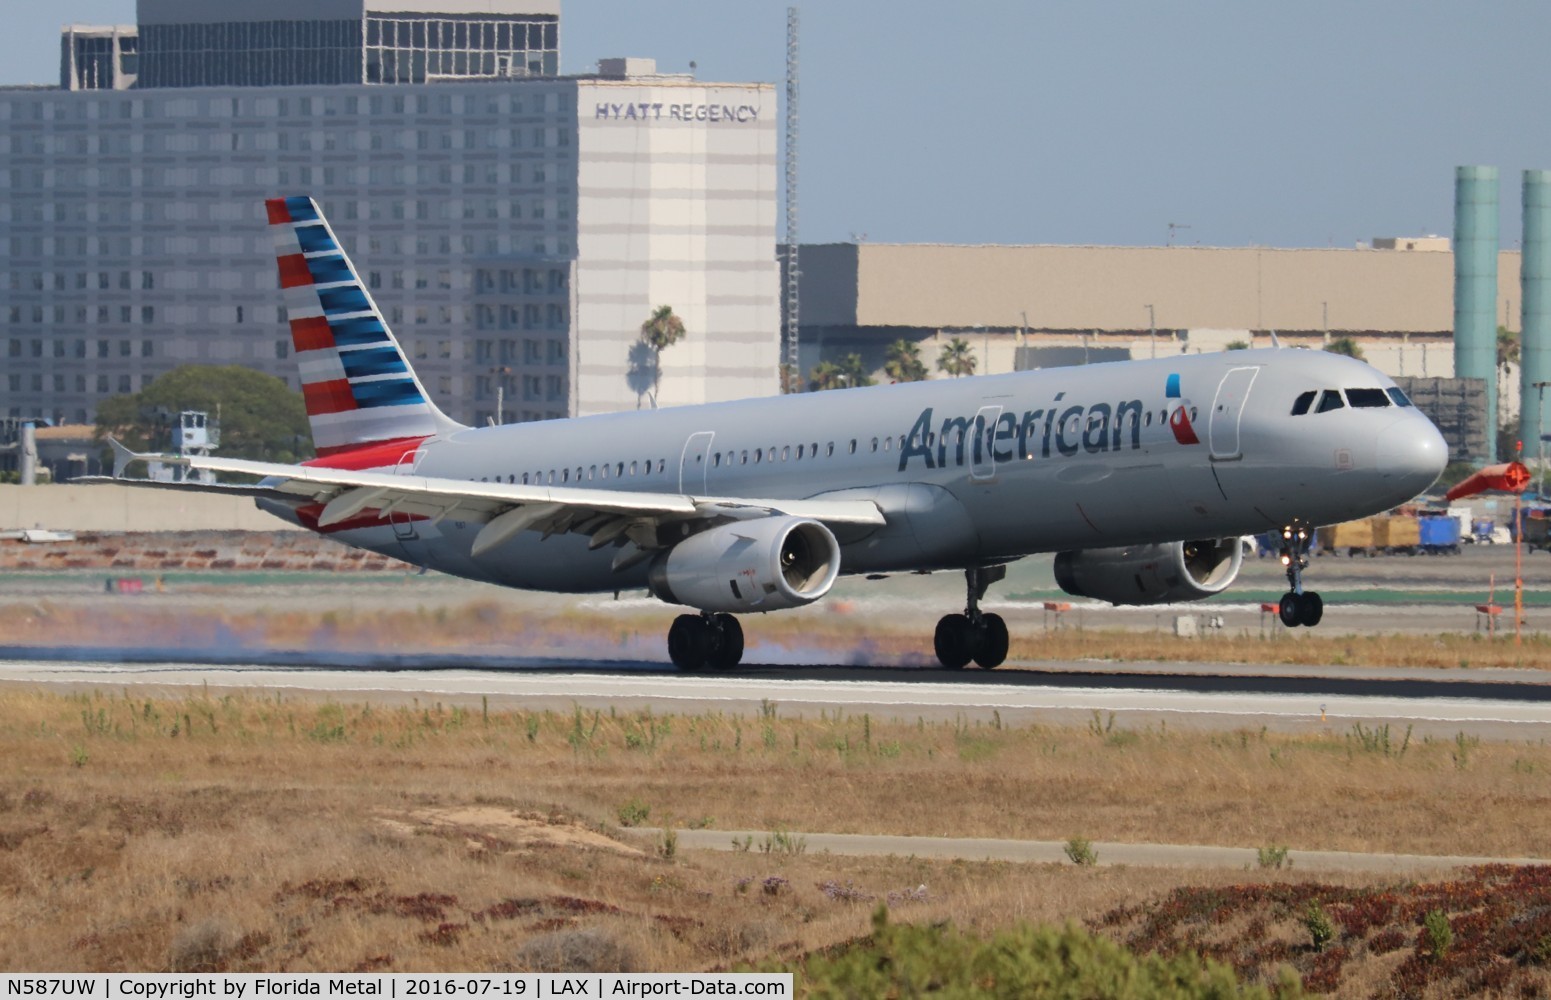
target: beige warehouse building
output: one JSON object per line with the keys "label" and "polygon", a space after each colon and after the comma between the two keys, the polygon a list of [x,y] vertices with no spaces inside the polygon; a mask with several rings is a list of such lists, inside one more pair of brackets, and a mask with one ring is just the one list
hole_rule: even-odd
{"label": "beige warehouse building", "polygon": [[[867,365],[880,370],[888,343],[902,337],[923,343],[922,356],[935,377],[936,342],[960,335],[970,342],[982,372],[1082,362],[1178,352],[1221,350],[1234,341],[1266,346],[1273,331],[1287,344],[1314,346],[1339,337],[1354,337],[1369,361],[1390,375],[1453,377],[1453,257],[1446,238],[1375,240],[1374,246],[1349,249],[1166,247],[892,245],[860,243],[803,246],[800,253],[802,363],[804,372],[819,360],[858,351]],[[1520,267],[1518,252],[1502,252],[1498,268],[1499,323],[1516,330]]]}

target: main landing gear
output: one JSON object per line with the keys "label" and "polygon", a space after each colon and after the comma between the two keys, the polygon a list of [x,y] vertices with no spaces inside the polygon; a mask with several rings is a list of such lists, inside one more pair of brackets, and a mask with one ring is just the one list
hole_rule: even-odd
{"label": "main landing gear", "polygon": [[732,614],[707,612],[699,615],[685,614],[677,617],[670,628],[668,636],[669,655],[674,665],[681,671],[692,672],[708,668],[718,670],[730,670],[740,662],[744,649],[744,635],[739,621]]}
{"label": "main landing gear", "polygon": [[942,665],[949,669],[962,669],[972,661],[984,669],[993,669],[1005,661],[1009,647],[1009,636],[1005,622],[999,615],[982,613],[977,606],[990,585],[1006,576],[1006,566],[966,568],[967,604],[964,614],[951,614],[942,618],[937,625],[934,640],[935,652]]}
{"label": "main landing gear", "polygon": [[1280,556],[1291,588],[1280,600],[1278,610],[1280,620],[1287,627],[1305,626],[1310,627],[1318,625],[1323,616],[1323,600],[1317,592],[1304,591],[1302,583],[1302,571],[1308,564],[1308,553],[1311,541],[1311,529],[1304,525],[1295,524],[1284,527],[1282,531],[1283,545]]}

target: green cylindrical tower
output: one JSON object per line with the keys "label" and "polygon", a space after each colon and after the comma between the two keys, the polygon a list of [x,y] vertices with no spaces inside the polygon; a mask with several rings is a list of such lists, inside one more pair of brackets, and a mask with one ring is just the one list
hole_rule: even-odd
{"label": "green cylindrical tower", "polygon": [[1542,428],[1541,392],[1535,383],[1551,381],[1551,170],[1525,170],[1523,174],[1523,229],[1521,275],[1521,410],[1520,433],[1527,458],[1539,458],[1538,441]]}
{"label": "green cylindrical tower", "polygon": [[1459,456],[1480,463],[1496,462],[1497,410],[1496,373],[1496,318],[1498,234],[1498,169],[1486,166],[1461,166],[1456,169],[1455,225],[1453,254],[1455,277],[1454,317],[1455,376],[1485,380],[1487,454],[1479,456]]}

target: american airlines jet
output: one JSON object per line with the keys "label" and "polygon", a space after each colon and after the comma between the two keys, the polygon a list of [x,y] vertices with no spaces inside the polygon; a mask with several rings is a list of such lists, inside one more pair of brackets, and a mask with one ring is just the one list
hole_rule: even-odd
{"label": "american airlines jet", "polygon": [[[1448,459],[1443,437],[1388,378],[1360,361],[1318,351],[1273,348],[1193,355],[477,428],[459,425],[435,407],[319,208],[308,196],[266,202],[317,458],[299,465],[139,455],[119,447],[114,478],[139,485],[250,494],[264,510],[340,541],[454,575],[517,588],[582,593],[644,588],[667,604],[688,606],[668,631],[669,658],[682,671],[738,665],[745,645],[738,614],[795,608],[824,598],[840,574],[951,570],[967,579],[965,609],[942,617],[935,630],[935,653],[945,668],[998,667],[1009,651],[1006,624],[978,604],[1009,562],[1034,553],[1055,553],[1055,577],[1066,592],[1123,605],[1189,601],[1221,593],[1239,573],[1242,534],[1281,530],[1289,588],[1278,609],[1287,626],[1315,626],[1324,606],[1301,582],[1313,526],[1374,514],[1411,499],[1434,482]],[[122,479],[130,462],[151,457],[213,472],[261,476],[253,486]]]}

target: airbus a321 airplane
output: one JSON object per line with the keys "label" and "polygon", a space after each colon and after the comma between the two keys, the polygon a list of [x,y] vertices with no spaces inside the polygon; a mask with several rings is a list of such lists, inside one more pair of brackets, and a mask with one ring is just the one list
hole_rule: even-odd
{"label": "airbus a321 airplane", "polygon": [[947,668],[999,666],[1008,654],[1007,625],[978,604],[1009,562],[1033,553],[1055,553],[1055,576],[1065,591],[1122,605],[1197,600],[1224,591],[1240,569],[1240,535],[1281,528],[1289,588],[1278,609],[1287,626],[1318,624],[1323,602],[1301,584],[1312,527],[1385,511],[1427,489],[1445,466],[1448,451],[1437,429],[1386,376],[1359,361],[1319,351],[1271,348],[1162,358],[476,428],[459,425],[435,407],[314,200],[294,196],[266,202],[317,458],[296,466],[209,457],[157,458],[219,473],[262,476],[252,486],[121,479],[135,455],[119,446],[114,478],[142,485],[251,494],[262,509],[334,539],[454,575],[524,589],[583,593],[645,588],[664,602],[695,609],[672,622],[667,651],[679,670],[727,669],[739,663],[745,643],[737,614],[792,609],[824,598],[840,574],[951,570],[966,575],[967,606],[937,623],[934,652]]}

